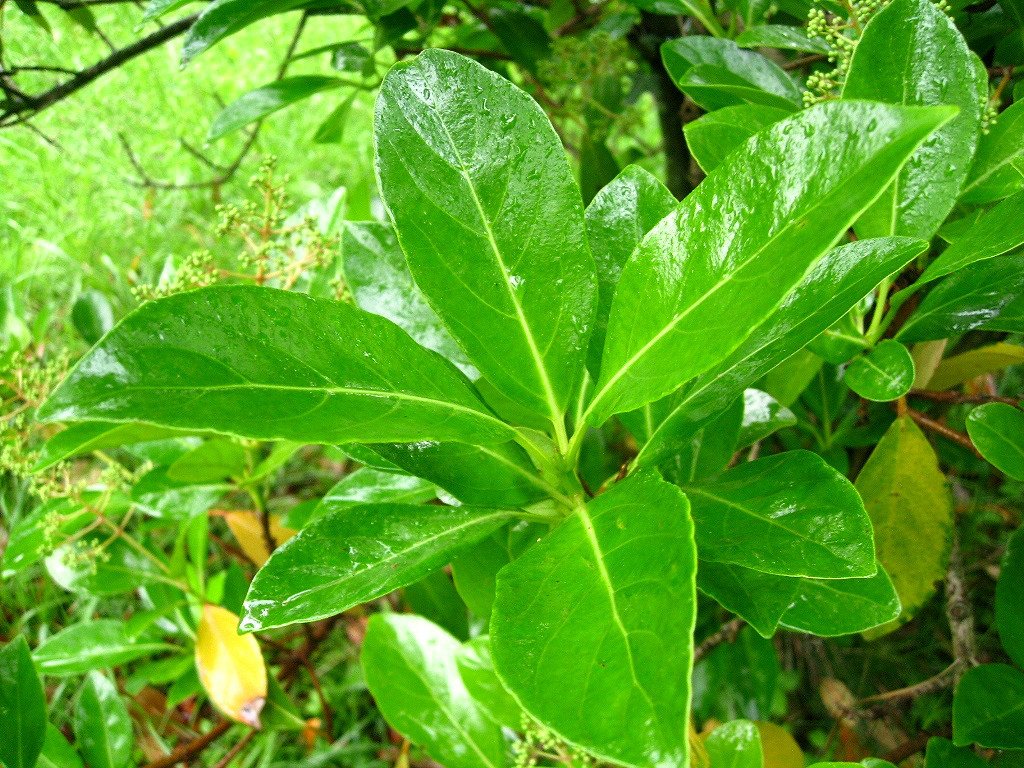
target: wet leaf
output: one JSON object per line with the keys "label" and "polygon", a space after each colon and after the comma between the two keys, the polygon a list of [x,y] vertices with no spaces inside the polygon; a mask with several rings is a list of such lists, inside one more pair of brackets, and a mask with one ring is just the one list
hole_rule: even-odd
{"label": "wet leaf", "polygon": [[914,362],[909,351],[903,344],[889,339],[881,342],[867,354],[856,358],[846,369],[844,379],[848,386],[857,394],[866,399],[878,402],[895,400],[909,392],[914,382],[915,374]]}
{"label": "wet leaf", "polygon": [[4,734],[0,741],[0,762],[7,768],[33,768],[43,748],[46,731],[47,704],[44,690],[25,639],[19,635],[5,645],[0,652],[0,726]]}
{"label": "wet leaf", "polygon": [[975,743],[983,747],[1001,749],[1024,749],[1024,672],[1005,664],[984,664],[968,670],[962,677],[955,690],[953,705],[953,743],[959,747]]}
{"label": "wet leaf", "polygon": [[1024,413],[1020,409],[1005,403],[988,403],[974,408],[967,418],[967,431],[975,445],[984,458],[1009,477],[1018,480],[1024,480]]}
{"label": "wet leaf", "polygon": [[196,637],[195,660],[200,680],[210,699],[223,713],[232,719],[256,728],[260,727],[259,717],[267,698],[267,671],[255,635],[239,635],[239,617],[226,609],[210,604],[205,604]]}

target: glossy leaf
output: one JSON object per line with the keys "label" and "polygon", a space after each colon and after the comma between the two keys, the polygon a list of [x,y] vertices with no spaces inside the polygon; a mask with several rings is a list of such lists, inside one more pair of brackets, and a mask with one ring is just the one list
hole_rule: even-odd
{"label": "glossy leaf", "polygon": [[394,229],[388,224],[373,222],[345,222],[341,232],[341,261],[345,282],[359,308],[387,318],[402,328],[421,345],[437,352],[454,363],[471,378],[476,379],[479,375],[456,342],[427,303],[414,282]]}
{"label": "glossy leaf", "polygon": [[239,443],[223,439],[213,439],[205,442],[176,460],[167,468],[166,477],[172,481],[188,483],[206,483],[241,477],[247,467],[247,452]]}
{"label": "glossy leaf", "polygon": [[[762,131],[737,150],[647,236],[624,268],[612,307],[600,378],[588,412],[591,423],[602,424],[611,414],[633,409],[662,396],[723,360],[778,308],[866,206],[887,186],[919,143],[951,115],[946,108],[899,108],[863,103],[821,104]],[[873,119],[879,127],[870,134],[858,127]]]}
{"label": "glossy leaf", "polygon": [[506,510],[472,507],[425,506],[397,504],[377,504],[334,509],[311,523],[279,549],[254,578],[244,605],[243,629],[250,631],[329,617],[415,581],[451,561],[453,557],[508,521],[512,513]]}
{"label": "glossy leaf", "polygon": [[265,0],[255,3],[250,0],[214,0],[203,11],[186,35],[179,62],[183,66],[221,40],[235,33],[258,20],[291,10],[303,4],[304,0]]}
{"label": "glossy leaf", "polygon": [[684,129],[687,145],[693,157],[704,172],[709,173],[722,163],[725,157],[762,129],[780,121],[790,115],[791,111],[761,104],[739,104],[718,109],[684,125]]}
{"label": "glossy leaf", "polygon": [[114,684],[100,672],[93,671],[88,674],[75,706],[74,726],[77,747],[89,768],[126,768],[131,763],[133,740],[132,723],[126,707]]}
{"label": "glossy leaf", "polygon": [[436,496],[436,489],[433,484],[420,478],[402,473],[387,472],[367,467],[363,467],[345,476],[327,492],[322,501],[324,508],[334,509],[349,505],[386,502],[395,503],[416,504],[431,500]]}
{"label": "glossy leaf", "polygon": [[298,531],[284,525],[279,515],[268,515],[268,523],[266,531],[261,516],[252,510],[237,510],[224,513],[225,521],[243,551],[256,566],[261,567],[269,560],[272,553],[271,544],[267,539],[268,533],[273,545],[280,546],[295,535]]}
{"label": "glossy leaf", "polygon": [[561,425],[566,406],[582,375],[597,295],[595,270],[586,240],[582,201],[561,144],[543,111],[532,99],[501,76],[460,55],[433,48],[392,68],[381,86],[375,113],[375,140],[379,183],[413,276],[430,303],[485,377],[503,393]]}
{"label": "glossy leaf", "polygon": [[827,637],[864,632],[895,621],[901,615],[902,605],[893,581],[883,568],[879,567],[875,575],[865,578],[835,579],[801,579],[792,605],[782,617],[781,624],[787,628]]}
{"label": "glossy leaf", "polygon": [[1009,539],[1002,559],[999,577],[996,585],[995,606],[996,625],[1001,643],[1005,651],[1018,667],[1024,669],[1024,527],[1017,530]]}
{"label": "glossy leaf", "polygon": [[799,579],[780,577],[731,564],[701,560],[698,568],[697,585],[700,590],[717,601],[725,608],[743,618],[763,637],[772,637],[782,617],[793,603],[800,583]]}
{"label": "glossy leaf", "polygon": [[114,424],[107,422],[87,422],[72,425],[53,436],[44,445],[32,470],[37,471],[49,468],[60,461],[96,450],[142,442],[154,441],[193,433],[179,430],[145,424]]}
{"label": "glossy leaf", "polygon": [[797,421],[796,416],[791,411],[765,392],[755,389],[746,389],[743,396],[744,404],[743,418],[737,446],[740,450],[761,440],[781,429],[795,425]]}
{"label": "glossy leaf", "polygon": [[502,684],[495,671],[491,656],[489,636],[483,635],[475,638],[462,646],[456,660],[459,673],[468,692],[484,709],[488,715],[502,726],[517,731],[522,728],[522,710]]}
{"label": "glossy leaf", "polygon": [[635,462],[637,466],[651,465],[677,452],[693,433],[718,415],[735,396],[796,353],[806,344],[844,315],[884,278],[902,267],[927,246],[923,242],[902,238],[881,238],[852,243],[835,249],[822,260],[769,318],[756,328],[744,342],[722,362],[701,376],[685,391],[642,448]]}
{"label": "glossy leaf", "polygon": [[454,637],[425,619],[412,615],[376,614],[370,619],[362,648],[361,657],[366,683],[382,714],[394,728],[416,744],[423,745],[429,755],[449,768],[498,768],[504,765],[505,744],[499,724],[489,717],[484,706],[470,695],[459,673],[456,662],[463,649]]}
{"label": "glossy leaf", "polygon": [[598,308],[590,343],[588,366],[594,376],[598,375],[612,298],[624,265],[645,235],[676,206],[677,200],[657,178],[638,166],[629,165],[598,193],[584,211],[588,239],[597,269],[598,287]]}
{"label": "glossy leaf", "polygon": [[808,36],[804,28],[777,24],[764,24],[749,27],[736,37],[736,42],[740,47],[747,48],[767,47],[800,51],[811,53],[826,54],[830,52],[828,44],[821,38]]}
{"label": "glossy leaf", "polygon": [[112,619],[96,619],[88,622],[70,625],[52,636],[36,649],[34,656],[39,668],[46,675],[73,675],[99,669],[109,669],[139,658],[148,657],[171,650],[176,650],[176,646],[157,641],[143,639],[129,635],[124,621]]}
{"label": "glossy leaf", "polygon": [[917,283],[930,282],[976,262],[998,256],[1020,246],[1024,241],[1024,190],[1005,199],[987,211],[959,238],[928,266]]}
{"label": "glossy leaf", "polygon": [[0,650],[0,727],[3,731],[3,736],[0,740],[0,763],[9,768],[33,768],[43,748],[46,731],[47,706],[45,693],[27,644],[23,636],[18,635]]}
{"label": "glossy leaf", "polygon": [[527,712],[566,739],[602,757],[628,766],[684,765],[688,758],[689,685],[695,606],[696,557],[686,499],[678,489],[660,480],[654,473],[638,473],[617,484],[580,509],[499,573],[491,626],[492,653],[499,676]]}
{"label": "glossy leaf", "polygon": [[80,361],[39,410],[39,418],[49,420],[143,421],[178,428],[207,428],[256,439],[287,439],[303,442],[440,439],[492,442],[510,438],[510,429],[489,414],[459,372],[435,354],[421,348],[393,323],[340,302],[314,299],[295,293],[251,286],[217,286],[149,302],[126,318]]}
{"label": "glossy leaf", "polygon": [[43,768],[83,768],[83,763],[81,758],[63,735],[60,730],[50,723],[47,722],[43,747],[37,765]]}
{"label": "glossy leaf", "polygon": [[239,635],[239,616],[217,605],[205,604],[196,637],[195,664],[202,684],[210,698],[220,711],[232,719],[255,728],[260,728],[260,714],[266,702],[268,686],[266,668],[255,635]]}
{"label": "glossy leaf", "polygon": [[953,704],[953,743],[959,747],[975,743],[983,747],[1001,749],[1024,749],[1024,672],[1004,664],[984,664],[966,671],[955,689]]}
{"label": "glossy leaf", "polygon": [[856,358],[847,368],[844,375],[844,381],[855,393],[868,400],[879,402],[895,400],[909,392],[914,382],[915,374],[914,362],[909,351],[903,344],[890,339],[883,341],[867,354]]}
{"label": "glossy leaf", "polygon": [[1018,101],[1002,112],[987,134],[981,137],[970,172],[965,182],[961,200],[966,203],[978,204],[1001,199],[1010,195],[1024,187],[1024,178],[1013,164],[1024,158],[1024,101]]}
{"label": "glossy leaf", "polygon": [[931,594],[935,583],[944,576],[953,522],[952,503],[934,451],[920,430],[908,416],[895,420],[877,445],[857,478],[856,487],[862,498],[875,530],[875,545],[879,561],[891,578],[903,607],[903,622],[913,616]]}
{"label": "glossy leaf", "polygon": [[1009,366],[1024,364],[1024,347],[1003,342],[968,351],[941,361],[928,381],[926,389],[940,391],[952,388],[984,374],[996,371]]}
{"label": "glossy leaf", "polygon": [[724,38],[690,36],[664,42],[661,49],[663,64],[676,85],[707,111],[742,103],[755,103],[794,111],[801,102],[801,94],[794,81],[775,63],[758,53],[744,50],[731,41]]}
{"label": "glossy leaf", "polygon": [[763,768],[763,759],[760,735],[755,724],[746,720],[736,720],[721,725],[714,729],[704,741],[711,768]]}
{"label": "glossy leaf", "polygon": [[928,293],[914,313],[896,335],[897,339],[908,342],[941,339],[976,328],[997,318],[1024,290],[1024,255],[1006,255],[972,264],[945,278]]}
{"label": "glossy leaf", "polygon": [[720,416],[691,437],[687,445],[681,448],[679,453],[661,465],[660,470],[665,479],[679,485],[688,485],[709,480],[718,476],[729,466],[736,451],[745,405],[741,398],[737,398]]}
{"label": "glossy leaf", "polygon": [[850,482],[810,451],[791,451],[736,465],[713,482],[683,486],[690,501],[698,550],[702,559],[733,564],[781,576],[805,576],[829,579],[872,575],[876,569],[871,523],[857,492]]}
{"label": "glossy leaf", "polygon": [[987,403],[973,409],[967,417],[967,431],[973,442],[984,458],[1005,474],[1016,480],[1024,480],[1024,413],[1020,409],[1005,403]]}
{"label": "glossy leaf", "polygon": [[345,82],[337,78],[320,75],[299,75],[280,79],[250,91],[244,94],[221,110],[214,118],[206,137],[208,142],[213,142],[245,126],[317,93],[342,86]]}
{"label": "glossy leaf", "polygon": [[861,237],[896,235],[930,238],[946,218],[960,194],[977,143],[980,126],[980,101],[973,55],[950,17],[928,0],[893,0],[872,18],[856,45],[843,88],[843,99],[865,99],[903,105],[950,105],[959,108],[959,115],[936,131],[914,154],[895,181],[859,221],[856,229]]}
{"label": "glossy leaf", "polygon": [[989,764],[969,748],[955,746],[952,741],[944,738],[935,737],[929,739],[926,746],[926,750],[924,768],[984,768]]}

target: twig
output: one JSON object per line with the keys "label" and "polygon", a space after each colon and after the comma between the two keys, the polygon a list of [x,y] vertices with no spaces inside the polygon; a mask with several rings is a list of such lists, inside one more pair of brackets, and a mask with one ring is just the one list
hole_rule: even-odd
{"label": "twig", "polygon": [[985,394],[968,394],[952,391],[932,391],[915,389],[910,391],[909,395],[936,402],[956,404],[980,404],[992,402],[1004,403],[1015,406],[1019,406],[1022,398],[1005,397]]}
{"label": "twig", "polygon": [[911,738],[890,751],[882,759],[895,765],[899,764],[916,753],[926,748],[928,741],[933,737],[938,736],[947,737],[951,735],[950,729],[936,732],[923,732]]}
{"label": "twig", "polygon": [[910,408],[906,408],[906,413],[920,426],[944,437],[960,445],[970,451],[979,458],[983,458],[981,454],[975,446],[968,435],[953,429],[944,424],[933,419],[920,412]]}
{"label": "twig", "polygon": [[229,720],[221,720],[218,724],[201,736],[191,741],[179,745],[167,755],[149,763],[143,768],[170,768],[180,762],[187,760],[203,751],[208,746],[230,729],[234,723]]}
{"label": "twig", "polygon": [[782,65],[783,69],[788,71],[797,69],[808,64],[826,60],[827,56],[823,54],[812,54],[786,63]]}
{"label": "twig", "polygon": [[978,665],[973,613],[964,579],[962,555],[959,537],[954,533],[946,579],[946,612],[951,632],[954,658],[956,667],[953,672],[954,681],[958,681],[961,675],[969,668]]}
{"label": "twig", "polygon": [[737,635],[747,622],[740,618],[735,618],[722,625],[720,629],[712,635],[700,643],[695,649],[693,659],[695,663],[706,657],[713,650],[720,645],[727,642],[730,643],[734,642]]}
{"label": "twig", "polygon": [[955,673],[961,666],[960,660],[956,660],[945,669],[936,675],[926,680],[905,688],[895,690],[862,699],[859,703],[861,705],[874,703],[898,701],[917,698],[943,689],[952,686],[956,678]]}
{"label": "twig", "polygon": [[250,730],[226,753],[224,757],[215,764],[213,768],[226,768],[230,763],[252,739],[256,735],[256,730]]}

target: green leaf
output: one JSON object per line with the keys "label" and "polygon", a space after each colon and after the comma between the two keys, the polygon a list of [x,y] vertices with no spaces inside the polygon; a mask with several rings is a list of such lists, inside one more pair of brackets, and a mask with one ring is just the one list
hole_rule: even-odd
{"label": "green leaf", "polygon": [[661,48],[662,60],[667,71],[677,86],[707,111],[742,103],[755,103],[795,111],[802,100],[801,93],[794,80],[776,64],[759,53],[744,50],[731,40],[705,36],[689,36],[665,42]]}
{"label": "green leaf", "polygon": [[69,626],[49,638],[36,649],[34,656],[39,668],[46,675],[75,675],[98,669],[108,669],[138,659],[177,649],[177,647],[169,644],[130,636],[123,621],[111,619],[97,619]]}
{"label": "green leaf", "polygon": [[140,24],[156,19],[166,14],[190,4],[194,0],[151,0],[146,6]]}
{"label": "green leaf", "polygon": [[698,568],[697,585],[700,590],[717,601],[725,608],[743,618],[763,637],[772,637],[782,617],[793,603],[800,583],[799,579],[780,577],[731,564],[701,560]]}
{"label": "green leaf", "polygon": [[955,118],[937,130],[904,166],[895,182],[857,223],[859,236],[900,235],[929,238],[936,232],[956,202],[967,174],[979,136],[981,100],[972,53],[951,18],[928,0],[894,0],[870,20],[855,48],[843,89],[843,99],[864,99],[902,105],[953,105],[961,110]]}
{"label": "green leaf", "polygon": [[451,564],[455,587],[466,604],[475,615],[489,621],[495,596],[497,572],[512,559],[509,550],[509,530],[502,528],[468,548],[453,560]]}
{"label": "green leaf", "polygon": [[881,564],[891,577],[903,607],[902,622],[910,619],[933,592],[935,582],[944,576],[953,522],[953,514],[951,500],[934,451],[920,430],[908,416],[895,420],[877,445],[857,478],[856,485],[874,526],[876,551]]}
{"label": "green leaf", "polygon": [[902,344],[890,339],[881,342],[867,354],[856,358],[845,370],[844,379],[846,383],[855,393],[868,400],[879,402],[895,400],[910,391],[915,377],[915,366],[909,350]]}
{"label": "green leaf", "polygon": [[281,79],[247,92],[225,107],[214,117],[206,138],[207,142],[213,142],[247,125],[299,101],[306,99],[319,92],[344,85],[344,81],[334,77],[319,75],[299,75]]}
{"label": "green leaf", "polygon": [[924,242],[901,238],[880,238],[851,243],[835,249],[825,256],[783,302],[782,306],[757,327],[743,343],[723,361],[699,377],[674,405],[670,413],[660,422],[634,462],[638,466],[651,466],[678,452],[695,432],[717,416],[735,396],[796,353],[806,344],[844,315],[884,278],[897,271],[928,246]]}
{"label": "green leaf", "polygon": [[522,727],[522,710],[502,684],[495,671],[490,649],[489,636],[483,635],[475,638],[462,646],[456,660],[460,675],[469,693],[484,709],[489,716],[502,726],[518,732]]}
{"label": "green leaf", "polygon": [[375,504],[335,509],[309,524],[274,552],[267,564],[255,575],[245,602],[241,630],[253,631],[328,617],[414,582],[451,561],[454,556],[510,520],[511,511],[463,506],[459,507],[392,504]]}
{"label": "green leaf", "polygon": [[493,7],[488,14],[490,23],[489,28],[516,62],[536,76],[539,63],[551,56],[551,38],[541,22],[534,16],[522,11],[498,7]]}
{"label": "green leaf", "polygon": [[176,295],[145,304],[122,322],[82,359],[39,410],[38,419],[50,420],[140,421],[185,429],[206,428],[256,439],[287,439],[303,442],[445,439],[496,442],[511,438],[511,430],[488,413],[460,373],[438,356],[416,345],[403,331],[389,321],[340,302],[314,299],[297,293],[248,286],[219,286]]}
{"label": "green leaf", "polygon": [[333,509],[360,504],[388,502],[392,503],[417,504],[433,499],[436,495],[436,489],[432,484],[420,478],[401,473],[386,472],[368,467],[363,467],[346,476],[331,488],[323,498],[321,503],[324,508]]}
{"label": "green leaf", "polygon": [[702,559],[733,564],[776,575],[813,577],[830,579],[873,575],[876,569],[871,523],[854,486],[815,454],[799,449],[736,465],[713,482],[683,486],[690,501],[698,550]]}
{"label": "green leaf", "polygon": [[691,154],[705,173],[711,173],[728,155],[761,130],[789,116],[791,111],[759,104],[742,104],[725,107],[708,113],[684,125],[686,141]]}
{"label": "green leaf", "polygon": [[[61,545],[46,557],[45,564],[50,578],[59,586],[69,591],[101,596],[124,594],[133,591],[153,578],[155,567],[152,561],[119,538],[104,546],[110,536],[93,534],[80,539],[79,543],[86,548],[103,548],[103,557],[83,561],[78,557],[70,544]],[[108,507],[107,514],[112,512]]]}
{"label": "green leaf", "polygon": [[484,706],[470,695],[459,673],[457,662],[463,648],[454,637],[425,619],[412,615],[376,614],[370,619],[360,655],[367,685],[381,712],[391,725],[414,743],[423,745],[429,755],[449,768],[498,768],[505,765],[505,745],[499,724],[489,717]]}
{"label": "green leaf", "polygon": [[417,284],[483,375],[505,395],[544,414],[561,431],[567,403],[581,380],[597,294],[595,270],[586,240],[582,201],[560,141],[539,105],[501,76],[460,55],[432,48],[410,61],[397,63],[384,79],[375,109],[375,142],[381,190]]}
{"label": "green leaf", "polygon": [[344,279],[356,302],[361,309],[387,318],[402,328],[421,345],[437,352],[454,363],[471,378],[476,379],[480,376],[423,297],[413,280],[393,227],[388,224],[373,222],[345,222],[341,232],[341,260]]}
{"label": "green leaf", "polygon": [[944,738],[934,737],[927,740],[924,768],[984,768],[989,764],[977,755],[969,748],[955,746],[952,741]]}
{"label": "green leaf", "polygon": [[424,441],[410,444],[373,444],[373,451],[411,474],[425,479],[442,488],[464,504],[478,505],[525,506],[544,497],[550,489],[531,464],[524,450],[514,443],[474,446],[462,443],[442,443]]}
{"label": "green leaf", "polygon": [[913,314],[896,335],[897,339],[908,342],[941,339],[976,328],[998,318],[1024,292],[1024,255],[1006,255],[972,264],[948,276],[930,291]]}
{"label": "green leaf", "polygon": [[984,374],[1010,366],[1024,364],[1024,347],[1003,342],[972,350],[941,361],[926,385],[927,390],[942,391],[952,388]]}
{"label": "green leaf", "polygon": [[[89,344],[93,344],[112,328],[115,322],[112,308],[108,299],[103,294],[96,291],[86,291],[77,298],[72,307],[71,317],[73,325],[85,341]],[[87,11],[87,7],[80,7]]]}
{"label": "green leaf", "polygon": [[736,720],[721,725],[714,729],[704,741],[711,767],[716,768],[762,768],[764,762],[760,737],[756,724],[747,720]]}
{"label": "green leaf", "polygon": [[[859,215],[895,177],[903,163],[926,136],[950,117],[950,108],[897,108],[878,104],[833,102],[810,108],[755,135],[702,182],[674,212],[649,233],[624,268],[612,306],[600,378],[588,412],[590,423],[600,424],[615,413],[631,410],[664,395],[723,360],[780,306]],[[860,130],[871,119],[878,126],[873,133]]]}
{"label": "green leaf", "polygon": [[744,410],[740,433],[736,448],[741,449],[760,441],[781,429],[795,425],[798,421],[793,412],[781,404],[767,393],[757,389],[745,389],[744,394]]}
{"label": "green leaf", "polygon": [[975,445],[984,458],[1008,476],[1016,480],[1024,480],[1024,412],[1008,404],[995,402],[982,405],[973,409],[967,417],[967,431]]}
{"label": "green leaf", "polygon": [[584,211],[588,239],[597,269],[598,287],[598,307],[588,355],[588,367],[595,378],[598,373],[612,299],[623,267],[646,233],[673,210],[677,202],[669,190],[650,173],[636,165],[629,165],[598,193]]}
{"label": "green leaf", "polygon": [[170,481],[188,483],[209,483],[239,477],[246,471],[248,453],[239,443],[224,439],[213,439],[205,442],[176,460],[167,468],[166,476]]}
{"label": "green leaf", "polygon": [[1024,749],[1024,672],[1004,664],[985,664],[968,670],[961,679],[955,690],[953,705],[953,743],[959,747],[975,743],[983,747],[1001,749]]}
{"label": "green leaf", "polygon": [[741,48],[753,48],[766,47],[793,50],[810,53],[828,54],[831,50],[828,44],[820,37],[809,38],[804,28],[792,26],[771,24],[764,24],[747,28],[741,34],[736,37],[735,41]]}
{"label": "green leaf", "polygon": [[404,588],[404,598],[413,612],[424,617],[443,628],[461,641],[469,638],[468,614],[467,607],[456,590],[451,577],[443,570],[437,570]]}
{"label": "green leaf", "polygon": [[669,459],[660,468],[664,478],[679,485],[686,485],[718,476],[728,467],[736,450],[745,407],[742,398],[737,398],[719,417],[695,434],[676,456]]}
{"label": "green leaf", "polygon": [[679,489],[660,480],[654,473],[638,473],[619,483],[581,508],[499,573],[491,626],[492,653],[499,676],[526,712],[563,737],[602,758],[629,766],[684,765],[688,759],[689,687],[695,607],[696,556],[686,500]]}
{"label": "green leaf", "polygon": [[114,684],[100,672],[93,671],[88,674],[75,706],[75,732],[77,746],[89,768],[125,768],[131,763],[133,740],[132,725],[127,709]]}
{"label": "green leaf", "polygon": [[218,42],[261,19],[297,8],[307,0],[261,0],[257,3],[250,0],[214,0],[203,11],[186,35],[179,63],[184,66]]}
{"label": "green leaf", "polygon": [[996,624],[1001,643],[1008,656],[1020,667],[1024,669],[1024,527],[1017,530],[1009,539],[1002,559],[999,577],[996,585],[995,606]]}
{"label": "green leaf", "polygon": [[921,284],[947,275],[973,263],[1001,255],[1024,243],[1024,190],[1010,196],[986,212],[959,238],[929,265],[917,282]]}
{"label": "green leaf", "polygon": [[780,623],[787,628],[820,636],[829,637],[864,632],[895,621],[901,614],[901,602],[890,576],[880,566],[875,575],[865,578],[837,579],[801,579],[792,605],[783,616]]}
{"label": "green leaf", "polygon": [[1024,101],[1018,101],[1002,112],[987,134],[981,137],[971,168],[964,185],[961,201],[965,203],[978,204],[1005,198],[1024,187],[1024,178],[1013,164],[1024,159]]}
{"label": "green leaf", "polygon": [[74,424],[49,439],[44,445],[34,466],[33,471],[46,469],[65,459],[98,450],[141,442],[146,442],[195,433],[145,424],[115,424],[100,421]]}
{"label": "green leaf", "polygon": [[341,100],[328,116],[318,127],[313,138],[314,143],[323,144],[332,143],[336,144],[342,141],[345,129],[348,124],[352,106],[361,92],[354,88],[345,98]]}
{"label": "green leaf", "polygon": [[37,764],[43,768],[83,768],[82,759],[61,733],[54,725],[47,723],[43,747]]}
{"label": "green leaf", "polygon": [[4,735],[0,742],[0,762],[7,768],[33,768],[43,748],[45,736],[47,707],[45,694],[25,638],[18,635],[0,651],[0,727]]}

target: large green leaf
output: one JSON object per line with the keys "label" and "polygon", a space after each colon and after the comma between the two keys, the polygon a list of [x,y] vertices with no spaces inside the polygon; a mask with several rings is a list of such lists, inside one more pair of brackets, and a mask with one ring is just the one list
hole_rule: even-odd
{"label": "large green leaf", "polygon": [[588,356],[588,366],[594,377],[598,373],[612,299],[623,266],[646,234],[678,204],[670,191],[653,175],[636,165],[629,165],[599,192],[585,210],[585,221],[590,248],[596,264],[598,281],[598,308]]}
{"label": "large green leaf", "polygon": [[336,508],[318,518],[277,549],[252,582],[244,606],[241,628],[250,631],[314,620],[331,616],[418,580],[451,561],[454,556],[510,520],[511,511],[463,506],[458,507],[393,504],[375,504]]}
{"label": "large green leaf", "polygon": [[308,0],[225,0],[215,0],[206,7],[187,33],[182,49],[180,62],[183,66],[221,40],[237,32],[258,20],[294,9],[304,4]]}
{"label": "large green leaf", "polygon": [[717,601],[728,610],[743,618],[763,637],[770,637],[775,631],[782,617],[793,603],[800,583],[798,579],[779,577],[731,564],[701,560],[698,568],[697,585],[700,590]]}
{"label": "large green leaf", "polygon": [[789,116],[791,111],[759,104],[742,104],[720,108],[684,125],[686,141],[691,154],[705,173],[710,173],[732,152],[760,130]]}
{"label": "large green leaf", "polygon": [[516,731],[522,728],[522,710],[502,684],[495,671],[491,656],[489,636],[479,636],[464,644],[456,660],[461,677],[471,696],[484,707],[488,714],[501,725]]}
{"label": "large green leaf", "polygon": [[432,48],[411,61],[397,63],[383,80],[374,118],[379,183],[414,278],[429,302],[487,379],[509,397],[546,415],[560,431],[568,400],[581,380],[597,296],[595,270],[586,239],[582,201],[561,144],[543,111],[532,99],[501,76],[456,53]]}
{"label": "large green leaf", "polygon": [[[588,413],[591,423],[600,424],[612,414],[633,409],[662,396],[726,358],[782,303],[860,214],[888,186],[911,153],[933,130],[951,118],[951,107],[905,108],[859,102],[835,102],[816,106],[760,132],[730,156],[646,237],[624,268],[613,303],[599,381]],[[877,127],[872,133],[861,130],[871,120]]]}
{"label": "large green leaf", "polygon": [[1024,480],[1024,413],[1020,409],[1005,403],[988,403],[973,409],[967,419],[967,432],[983,457],[1005,474],[1016,480]]}
{"label": "large green leaf", "polygon": [[973,263],[1001,255],[1024,243],[1024,190],[1005,199],[986,212],[959,238],[928,266],[918,282],[922,283],[937,279]]}
{"label": "large green leaf", "polygon": [[877,445],[857,478],[856,484],[874,527],[876,550],[880,562],[891,577],[903,607],[902,621],[910,619],[933,592],[935,582],[944,575],[953,523],[952,503],[935,452],[920,430],[908,416],[895,420]]}
{"label": "large green leaf", "polygon": [[1018,301],[1024,289],[1024,255],[1005,255],[972,264],[948,276],[931,290],[914,313],[896,335],[897,339],[908,342],[941,339],[979,327],[997,319]]}
{"label": "large green leaf", "polygon": [[194,433],[189,431],[185,431],[145,424],[114,424],[107,422],[83,422],[72,425],[53,436],[43,445],[33,469],[39,471],[50,467],[62,460],[93,451],[107,448],[180,436]]}
{"label": "large green leaf", "polygon": [[425,300],[414,282],[394,229],[391,225],[377,222],[345,222],[341,230],[341,268],[346,284],[359,308],[387,318],[401,327],[422,346],[434,350],[454,363],[472,379],[478,378],[479,374]]}
{"label": "large green leaf", "polygon": [[499,724],[489,717],[484,706],[471,696],[461,678],[457,664],[462,649],[460,643],[441,628],[418,616],[389,614],[376,614],[370,620],[360,654],[367,685],[381,712],[391,725],[414,743],[423,745],[430,756],[449,768],[499,768],[505,765],[505,745]]}
{"label": "large green leaf", "polygon": [[704,742],[711,768],[762,768],[764,761],[760,736],[756,724],[747,720],[736,720],[718,726],[708,736]]}
{"label": "large green leaf", "polygon": [[712,482],[683,486],[690,501],[698,550],[702,559],[737,565],[782,576],[803,576],[831,579],[873,575],[876,568],[871,522],[853,485],[817,455],[808,451],[790,451],[738,465]]}
{"label": "large green leaf", "polygon": [[323,498],[321,505],[325,510],[370,503],[392,503],[415,504],[424,502],[434,498],[437,492],[433,484],[414,476],[396,472],[387,472],[367,467],[363,467],[347,475],[330,489]]}
{"label": "large green leaf", "polygon": [[126,768],[131,762],[133,741],[132,724],[127,709],[114,684],[100,672],[93,671],[87,676],[75,706],[75,732],[77,745],[89,768]]}
{"label": "large green leaf", "polygon": [[1001,113],[987,134],[981,137],[961,198],[963,202],[976,204],[1002,199],[1024,187],[1024,177],[1013,165],[1024,157],[1024,101],[1017,101]]}
{"label": "large green leaf", "polygon": [[686,764],[688,757],[689,687],[695,607],[696,556],[686,500],[679,489],[661,480],[652,472],[633,475],[581,508],[499,573],[491,626],[492,653],[499,676],[526,711],[567,740],[611,761],[641,768]]}
{"label": "large green leaf", "polygon": [[511,430],[490,414],[461,374],[441,357],[418,346],[402,330],[388,320],[341,303],[273,289],[248,286],[220,286],[180,294],[146,304],[127,317],[77,364],[38,412],[42,420],[139,421],[186,429],[205,428],[257,439],[289,439],[303,442],[390,441],[434,439],[497,442],[511,438]]}
{"label": "large green leaf", "polygon": [[984,664],[967,671],[961,679],[954,693],[953,710],[953,741],[958,747],[976,743],[983,747],[1002,749],[1024,749],[1024,672],[1005,664]]}
{"label": "large green leaf", "polygon": [[896,620],[901,614],[901,602],[891,579],[883,568],[879,567],[875,575],[867,578],[835,579],[800,579],[792,605],[783,616],[780,623],[787,628],[827,637],[864,632]]}
{"label": "large green leaf", "polygon": [[669,413],[656,427],[634,462],[639,466],[654,465],[678,452],[695,432],[714,418],[741,392],[792,355],[844,315],[884,278],[902,267],[927,247],[926,243],[905,238],[878,238],[844,245],[831,251],[790,294],[781,307],[751,333],[744,343],[718,365],[702,375],[679,398]]}
{"label": "large green leaf", "polygon": [[[981,102],[973,55],[951,18],[928,0],[894,0],[871,19],[856,46],[843,89],[843,98],[865,99],[903,105],[951,105],[960,108],[958,116],[935,132],[914,154],[895,181],[859,221],[856,228],[861,237],[898,234],[929,239],[946,218],[959,196],[979,137]],[[864,127],[871,131],[871,122]]]}
{"label": "large green leaf", "polygon": [[1024,669],[1024,527],[1020,527],[1010,538],[1002,559],[999,577],[996,587],[995,603],[996,623],[1001,643],[1008,656],[1020,667]]}
{"label": "large green leaf", "polygon": [[98,619],[92,621],[71,625],[52,636],[35,650],[34,657],[42,673],[53,675],[72,675],[121,665],[138,658],[151,657],[169,650],[176,650],[176,646],[130,636],[123,621],[112,619]]}
{"label": "large green leaf", "polygon": [[299,75],[281,79],[247,92],[225,107],[214,118],[206,137],[208,142],[213,142],[238,129],[324,90],[340,87],[345,82],[338,78],[320,75]]}
{"label": "large green leaf", "polygon": [[46,696],[24,637],[18,635],[0,651],[0,725],[3,735],[0,739],[0,763],[9,768],[33,768],[42,750],[46,733]]}

